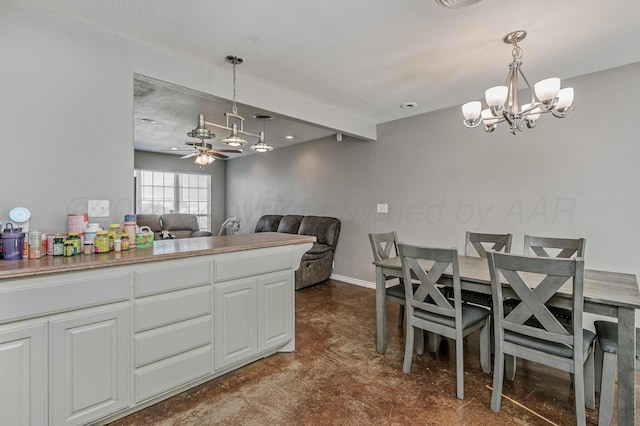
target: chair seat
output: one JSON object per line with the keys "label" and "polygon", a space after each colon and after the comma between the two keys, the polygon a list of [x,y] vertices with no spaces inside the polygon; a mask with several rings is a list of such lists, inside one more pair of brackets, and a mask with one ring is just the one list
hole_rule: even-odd
{"label": "chair seat", "polygon": [[[463,304],[461,308],[462,310],[462,326],[464,330],[475,325],[485,320],[491,313],[489,309],[473,305]],[[434,314],[416,308],[414,312],[415,317],[448,327],[455,328],[455,319],[452,317]]]}
{"label": "chair seat", "polygon": [[[405,297],[404,285],[403,284],[394,285],[394,286],[386,288],[386,295],[402,299],[406,298]],[[418,286],[417,284],[413,284],[414,290],[415,291]]]}
{"label": "chair seat", "polygon": [[[598,338],[598,342],[602,351],[617,355],[618,351],[618,346],[617,342],[618,338],[618,327],[616,323],[605,321],[595,321],[594,324]],[[636,327],[636,360],[640,360],[640,329]]]}
{"label": "chair seat", "polygon": [[[504,341],[527,347],[531,349],[543,351],[555,355],[567,358],[572,358],[573,356],[572,348],[566,345],[547,341],[504,330]],[[596,334],[589,330],[583,330],[583,352],[586,352],[593,341],[594,341]]]}

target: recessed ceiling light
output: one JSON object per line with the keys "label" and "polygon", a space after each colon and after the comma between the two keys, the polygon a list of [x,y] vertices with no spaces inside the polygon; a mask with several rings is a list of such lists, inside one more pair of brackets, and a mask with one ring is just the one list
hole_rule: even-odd
{"label": "recessed ceiling light", "polygon": [[170,147],[170,150],[176,151],[179,149],[176,147]]}
{"label": "recessed ceiling light", "polygon": [[411,109],[417,106],[418,104],[419,103],[415,102],[411,101],[413,102],[407,102],[400,105],[400,108],[405,109]]}
{"label": "recessed ceiling light", "polygon": [[157,124],[157,122],[155,120],[146,118],[142,118],[140,121],[141,123],[148,124]]}
{"label": "recessed ceiling light", "polygon": [[284,137],[286,138],[284,139],[294,139],[294,136],[290,135],[288,135]]}

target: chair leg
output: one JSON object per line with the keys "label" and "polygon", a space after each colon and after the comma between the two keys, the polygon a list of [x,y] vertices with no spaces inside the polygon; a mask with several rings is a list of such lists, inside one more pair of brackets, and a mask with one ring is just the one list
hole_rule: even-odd
{"label": "chair leg", "polygon": [[412,325],[408,324],[407,323],[406,330],[405,355],[404,356],[403,371],[405,374],[409,374],[411,368],[413,351],[414,341],[414,334],[416,330]]}
{"label": "chair leg", "polygon": [[599,409],[598,425],[609,425],[611,421],[613,411],[615,384],[617,357],[615,354],[605,352],[603,355],[603,359],[601,377],[600,400]]}
{"label": "chair leg", "polygon": [[595,408],[595,400],[594,377],[594,352],[593,348],[590,350],[583,368],[584,382],[585,406],[593,411]]}
{"label": "chair leg", "polygon": [[505,369],[505,373],[506,377],[509,381],[513,381],[515,379],[516,369],[516,363],[517,359],[515,356],[511,355],[506,355],[505,358],[505,365],[506,363]]}
{"label": "chair leg", "polygon": [[594,351],[595,352],[594,357],[594,362],[595,374],[594,381],[595,391],[599,393],[601,390],[601,383],[603,363],[603,352],[600,347],[599,343],[596,338],[595,348]]}
{"label": "chair leg", "polygon": [[490,355],[491,347],[491,322],[490,317],[487,317],[485,324],[481,329],[480,336],[480,359],[482,368],[484,373],[489,374],[491,373],[491,353]]}
{"label": "chair leg", "polygon": [[586,425],[585,398],[585,385],[583,371],[584,365],[576,367],[574,377],[575,383],[574,387],[575,405],[576,425],[581,426]]}
{"label": "chair leg", "polygon": [[491,410],[496,413],[500,411],[502,389],[503,385],[505,362],[505,356],[503,352],[501,347],[497,348],[498,344],[496,344],[496,348],[494,358],[493,385],[492,395],[491,402]]}
{"label": "chair leg", "polygon": [[440,335],[430,332],[428,332],[427,337],[428,335],[428,339],[429,349],[431,353],[436,353],[438,349],[441,340]]}
{"label": "chair leg", "polygon": [[425,331],[421,329],[416,327],[414,335],[415,341],[414,345],[416,354],[421,355],[425,354],[424,353],[424,335]]}
{"label": "chair leg", "polygon": [[461,331],[456,331],[456,369],[456,393],[458,399],[464,399],[464,364],[463,337]]}
{"label": "chair leg", "polygon": [[405,306],[403,305],[399,305],[399,314],[398,323],[398,327],[402,327],[404,322],[405,310]]}

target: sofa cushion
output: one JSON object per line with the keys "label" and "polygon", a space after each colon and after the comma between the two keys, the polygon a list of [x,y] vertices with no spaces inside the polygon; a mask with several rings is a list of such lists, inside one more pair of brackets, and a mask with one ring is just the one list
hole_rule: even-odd
{"label": "sofa cushion", "polygon": [[317,243],[313,243],[312,248],[305,253],[309,254],[324,254],[332,250],[331,246],[325,244],[321,244],[316,242]]}
{"label": "sofa cushion", "polygon": [[277,232],[278,230],[279,223],[283,215],[263,215],[258,221],[255,228],[255,232]]}
{"label": "sofa cushion", "polygon": [[328,245],[335,251],[340,231],[340,220],[332,217],[316,216],[305,216],[300,224],[298,234],[316,236],[318,243]]}
{"label": "sofa cushion", "polygon": [[285,215],[281,219],[277,229],[277,232],[294,234],[298,234],[300,224],[304,216],[300,215]]}

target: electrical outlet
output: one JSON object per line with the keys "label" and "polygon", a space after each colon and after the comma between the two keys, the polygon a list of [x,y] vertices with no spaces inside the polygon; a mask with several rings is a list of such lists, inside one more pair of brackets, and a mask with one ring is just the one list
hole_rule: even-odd
{"label": "electrical outlet", "polygon": [[384,203],[386,204],[377,204],[377,213],[388,213],[388,204]]}

